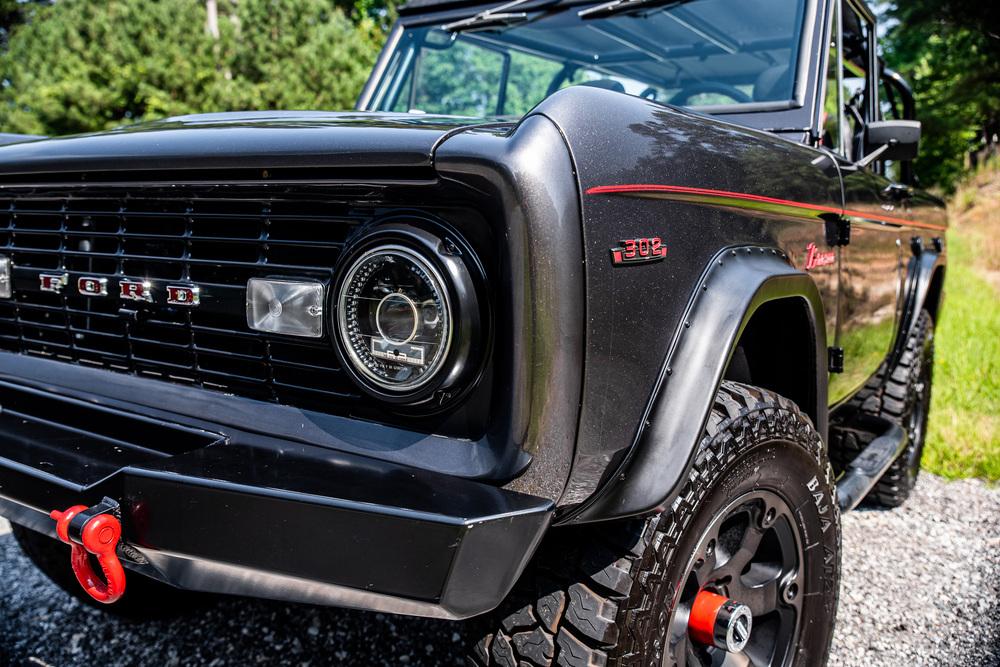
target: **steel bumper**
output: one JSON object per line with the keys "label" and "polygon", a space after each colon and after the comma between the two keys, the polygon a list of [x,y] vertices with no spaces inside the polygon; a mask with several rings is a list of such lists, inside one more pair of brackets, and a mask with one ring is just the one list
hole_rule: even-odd
{"label": "steel bumper", "polygon": [[7,382],[0,383],[0,513],[12,521],[54,536],[55,525],[47,513],[76,504],[94,504],[106,496],[121,503],[124,547],[118,552],[127,568],[184,589],[455,619],[468,617],[491,610],[505,597],[546,530],[553,510],[551,501],[508,491],[487,484],[311,445],[259,437],[251,443],[233,441],[227,434],[107,409],[98,405]]}

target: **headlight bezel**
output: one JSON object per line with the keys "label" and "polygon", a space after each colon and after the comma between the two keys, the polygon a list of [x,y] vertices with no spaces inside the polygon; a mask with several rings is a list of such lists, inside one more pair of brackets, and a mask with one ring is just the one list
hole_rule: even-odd
{"label": "headlight bezel", "polygon": [[[484,302],[484,277],[481,265],[472,249],[453,229],[432,221],[406,217],[380,222],[365,230],[346,246],[338,262],[329,298],[330,328],[341,365],[357,386],[367,394],[385,402],[400,405],[431,405],[442,408],[475,383],[477,369],[481,369],[482,351],[487,342]],[[398,387],[375,379],[364,367],[364,363],[348,339],[348,325],[343,297],[350,281],[364,262],[382,252],[400,252],[424,267],[440,288],[448,317],[448,337],[438,364],[420,382]]]}

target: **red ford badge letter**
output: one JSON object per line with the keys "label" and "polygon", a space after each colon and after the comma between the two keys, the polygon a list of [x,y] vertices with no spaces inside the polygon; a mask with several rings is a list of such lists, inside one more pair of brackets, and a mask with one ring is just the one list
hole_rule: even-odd
{"label": "red ford badge letter", "polygon": [[47,292],[60,293],[63,288],[68,282],[68,274],[40,274],[39,278],[40,282],[40,289]]}
{"label": "red ford badge letter", "polygon": [[200,288],[191,286],[178,286],[172,285],[166,287],[167,295],[167,303],[172,305],[187,306],[198,306],[200,299]]}
{"label": "red ford badge letter", "polygon": [[78,278],[78,290],[80,294],[91,296],[107,296],[107,278],[85,277]]}
{"label": "red ford badge letter", "polygon": [[127,300],[152,302],[151,284],[145,281],[121,280],[119,284],[120,286],[120,297]]}

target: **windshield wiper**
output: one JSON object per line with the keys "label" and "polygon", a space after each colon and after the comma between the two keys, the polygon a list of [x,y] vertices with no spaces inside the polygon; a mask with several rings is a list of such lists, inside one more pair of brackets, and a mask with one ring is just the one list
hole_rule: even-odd
{"label": "windshield wiper", "polygon": [[673,7],[685,4],[692,0],[612,0],[605,3],[582,9],[577,14],[582,19],[589,19],[600,18],[645,9],[664,7]]}
{"label": "windshield wiper", "polygon": [[509,26],[526,21],[528,17],[527,12],[510,12],[510,10],[534,0],[514,0],[500,6],[482,11],[471,17],[443,25],[441,29],[445,31],[454,33],[488,29],[492,28]]}

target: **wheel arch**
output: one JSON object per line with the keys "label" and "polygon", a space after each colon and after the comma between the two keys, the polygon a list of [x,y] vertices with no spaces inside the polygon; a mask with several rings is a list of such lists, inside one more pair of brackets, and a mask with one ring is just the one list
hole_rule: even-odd
{"label": "wheel arch", "polygon": [[724,378],[770,390],[792,401],[817,425],[823,421],[827,407],[817,402],[817,379],[827,377],[815,363],[814,325],[809,302],[800,296],[782,296],[762,303],[751,313],[732,352]]}
{"label": "wheel arch", "polygon": [[[747,355],[748,343],[755,367],[780,351],[780,341],[794,335],[803,336],[805,353],[799,373],[775,374],[765,381],[783,388],[792,388],[804,413],[809,414],[825,442],[827,426],[826,324],[818,288],[810,275],[791,266],[782,251],[772,247],[744,246],[722,250],[709,262],[666,354],[660,378],[652,394],[643,423],[639,425],[634,443],[617,466],[611,465],[595,494],[562,517],[559,523],[581,523],[626,517],[669,508],[692,464],[720,384],[732,368],[732,359]],[[784,315],[792,318],[792,329],[781,329],[781,322],[772,318]],[[786,335],[773,341],[772,336],[777,330]]]}

